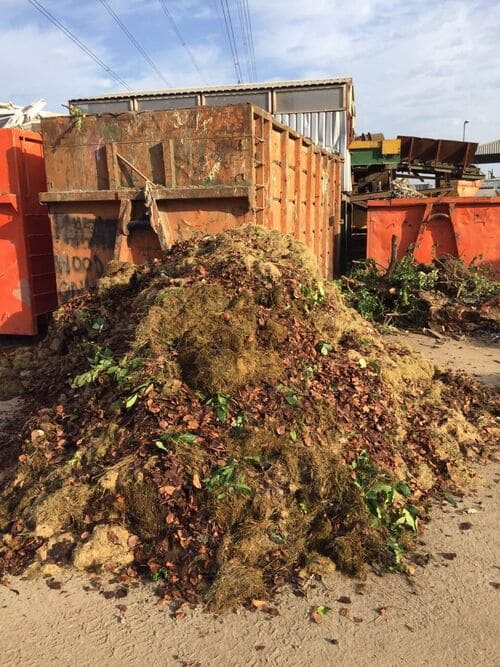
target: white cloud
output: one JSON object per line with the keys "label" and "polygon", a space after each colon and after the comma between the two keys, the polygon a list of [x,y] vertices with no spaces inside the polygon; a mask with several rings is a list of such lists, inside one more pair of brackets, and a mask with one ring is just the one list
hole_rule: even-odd
{"label": "white cloud", "polygon": [[[273,79],[350,76],[354,79],[360,131],[383,131],[386,135],[411,134],[460,139],[463,120],[469,120],[468,137],[483,141],[499,138],[500,74],[500,50],[498,46],[500,2],[493,0],[332,0],[250,0],[259,80]],[[120,88],[98,66],[27,4],[18,0],[2,0],[2,85],[0,97],[23,103],[44,96],[55,110],[69,98],[97,94]],[[97,0],[43,0],[44,4],[136,89],[159,88],[161,83]],[[157,0],[107,0],[175,87],[200,85],[200,79],[187,54],[172,31]],[[234,70],[216,0],[172,0],[168,1],[180,29],[211,84],[234,81]],[[231,0],[236,31],[238,36],[236,1]],[[242,61],[244,51],[239,41]]]}

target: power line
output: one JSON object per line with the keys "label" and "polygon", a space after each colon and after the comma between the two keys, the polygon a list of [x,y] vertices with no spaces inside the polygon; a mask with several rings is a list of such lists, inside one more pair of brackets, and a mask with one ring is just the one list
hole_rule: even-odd
{"label": "power line", "polygon": [[248,80],[252,80],[253,76],[250,47],[249,42],[249,37],[246,22],[246,18],[244,12],[242,0],[237,0],[237,6],[241,37],[244,49],[246,52],[245,58],[248,77]]}
{"label": "power line", "polygon": [[248,0],[243,0],[247,24],[247,28],[249,37],[250,49],[251,54],[252,66],[254,81],[257,79],[257,72],[255,54],[254,46],[253,33],[252,23]]}
{"label": "power line", "polygon": [[236,75],[238,83],[242,83],[242,76],[238,53],[234,33],[228,1],[226,0],[224,6],[224,0],[220,0],[220,4],[222,9],[226,31],[233,58]]}
{"label": "power line", "polygon": [[165,0],[158,0],[166,16],[170,22],[174,31],[182,45],[188,54],[191,61],[193,65],[197,71],[204,82],[207,83],[206,78],[199,66],[196,60],[192,51],[184,39],[170,11],[169,10]]}
{"label": "power line", "polygon": [[90,57],[112,77],[117,82],[131,92],[130,86],[89,48],[42,5],[36,0],[28,0],[32,6],[36,9],[43,15],[55,26],[60,30],[75,44],[85,53]]}
{"label": "power line", "polygon": [[165,77],[151,58],[134,37],[108,3],[107,0],[100,0],[101,3],[131,42],[137,50],[160,78],[164,82],[166,86],[171,87],[172,85]]}

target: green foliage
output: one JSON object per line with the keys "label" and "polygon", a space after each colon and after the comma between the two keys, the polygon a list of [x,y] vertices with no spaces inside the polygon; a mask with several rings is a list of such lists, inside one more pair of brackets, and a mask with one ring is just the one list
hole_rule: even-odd
{"label": "green foliage", "polygon": [[321,341],[319,344],[318,349],[320,353],[322,356],[326,356],[332,351],[333,347],[331,344],[325,341]]}
{"label": "green foliage", "polygon": [[168,431],[160,435],[155,442],[155,446],[163,451],[168,452],[169,450],[166,445],[171,444],[183,443],[191,445],[196,444],[198,437],[196,434],[190,433],[180,433],[172,431]]}
{"label": "green foliage", "polygon": [[105,317],[101,315],[100,314],[92,324],[92,329],[97,332],[100,333],[105,329],[107,325],[107,321]]}
{"label": "green foliage", "polygon": [[304,300],[304,308],[307,314],[313,309],[325,301],[325,291],[324,287],[322,283],[316,283],[315,285],[311,285],[305,284],[300,287]]}
{"label": "green foliage", "polygon": [[124,356],[120,361],[116,362],[109,348],[97,347],[95,355],[93,359],[89,359],[90,365],[90,369],[82,374],[78,375],[70,382],[70,386],[74,389],[78,389],[90,384],[96,384],[102,376],[106,376],[116,383],[119,389],[126,394],[123,400],[123,404],[126,409],[132,408],[138,400],[141,391],[148,388],[152,384],[148,381],[136,385],[134,382],[134,372],[141,368],[143,364],[142,358]]}
{"label": "green foliage", "polygon": [[397,263],[392,271],[382,274],[373,259],[363,260],[355,263],[349,278],[343,280],[340,285],[347,301],[366,319],[388,325],[395,316],[405,323],[417,326],[424,324],[427,310],[426,305],[419,295],[421,290],[431,291],[436,290],[447,296],[464,304],[477,305],[500,294],[500,283],[494,280],[494,272],[490,266],[482,263],[477,258],[467,267],[459,258],[444,256],[436,259],[432,265],[422,264],[416,261],[411,247],[408,254]]}
{"label": "green foliage", "polygon": [[404,317],[406,321],[416,324],[420,323],[424,311],[419,294],[420,289],[433,290],[436,284],[438,274],[437,269],[416,263],[411,252],[400,261],[389,275],[385,276],[380,275],[374,260],[370,259],[357,262],[351,273],[356,288],[352,289],[349,282],[343,284],[343,289],[349,303],[365,318],[374,321],[385,321],[396,315]]}
{"label": "green foliage", "polygon": [[481,256],[473,259],[467,268],[460,259],[449,257],[438,258],[435,263],[439,271],[439,277],[437,283],[438,288],[451,297],[460,301],[465,304],[476,305],[500,295],[500,282],[495,280],[495,274],[492,266],[481,261]]}
{"label": "green foliage", "polygon": [[245,433],[247,420],[245,414],[241,413],[235,415],[231,421],[231,430],[235,436],[241,436]]}
{"label": "green foliage", "polygon": [[168,570],[164,567],[160,567],[155,573],[151,573],[151,577],[152,581],[156,582],[163,581],[168,579]]}
{"label": "green foliage", "polygon": [[213,408],[217,417],[220,422],[225,422],[227,419],[229,411],[229,406],[230,396],[225,393],[218,393],[206,399],[205,398],[205,403]]}
{"label": "green foliage", "polygon": [[292,388],[283,385],[279,385],[278,390],[284,394],[285,400],[291,407],[296,407],[299,401],[299,397],[296,390]]}
{"label": "green foliage", "polygon": [[[219,466],[214,470],[209,478],[203,480],[206,489],[209,493],[213,493],[217,492],[217,499],[223,499],[232,494],[237,493],[244,496],[249,496],[253,495],[253,489],[242,481],[238,475],[238,471],[242,465],[235,457],[230,457],[225,465]],[[260,465],[261,460],[259,456],[252,456],[244,458],[244,463],[248,463]]]}
{"label": "green foliage", "polygon": [[80,388],[88,384],[95,383],[102,374],[107,372],[115,365],[110,348],[102,348],[98,347],[96,351],[94,358],[89,360],[90,364],[90,369],[82,374],[78,375],[71,381],[70,386],[73,388]]}
{"label": "green foliage", "polygon": [[78,132],[82,132],[81,131],[83,127],[83,122],[86,116],[87,115],[77,107],[70,105],[69,110],[70,115],[73,119],[73,122]]}
{"label": "green foliage", "polygon": [[417,530],[418,510],[414,505],[407,503],[405,499],[411,497],[411,490],[408,484],[391,480],[372,462],[367,451],[362,451],[351,465],[356,475],[354,482],[362,492],[366,508],[372,517],[372,527],[385,527],[389,533],[387,544],[393,555],[395,567],[399,567],[404,549],[400,542],[400,537],[403,529]]}

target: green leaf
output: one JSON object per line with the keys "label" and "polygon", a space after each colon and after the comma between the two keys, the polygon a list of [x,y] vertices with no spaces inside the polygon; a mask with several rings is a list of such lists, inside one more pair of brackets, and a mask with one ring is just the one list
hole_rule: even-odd
{"label": "green leaf", "polygon": [[134,406],[137,401],[139,396],[137,392],[128,397],[126,401],[125,402],[125,407],[128,409]]}
{"label": "green leaf", "polygon": [[330,343],[323,341],[320,344],[319,350],[321,355],[326,356],[332,351],[333,347]]}
{"label": "green leaf", "polygon": [[298,504],[299,509],[303,514],[307,514],[308,513],[308,509],[307,505],[305,501],[299,501]]}
{"label": "green leaf", "polygon": [[410,488],[409,485],[403,482],[401,482],[397,484],[396,489],[399,493],[405,497],[410,497],[412,493]]}
{"label": "green leaf", "polygon": [[253,489],[249,486],[245,484],[241,483],[237,483],[233,485],[233,489],[244,495],[253,495]]}
{"label": "green leaf", "polygon": [[456,507],[458,506],[457,500],[448,492],[443,492],[443,495],[447,502],[453,506]]}
{"label": "green leaf", "polygon": [[290,431],[290,438],[292,442],[297,442],[298,438],[297,432],[294,430],[292,431]]}
{"label": "green leaf", "polygon": [[322,616],[326,615],[332,609],[329,607],[324,605],[320,605],[316,607],[316,610],[319,615]]}
{"label": "green leaf", "polygon": [[156,447],[166,452],[169,452],[168,448],[159,440],[158,440],[154,443]]}
{"label": "green leaf", "polygon": [[287,403],[293,407],[294,407],[298,404],[298,400],[299,400],[297,395],[292,393],[290,393],[286,395],[285,399]]}

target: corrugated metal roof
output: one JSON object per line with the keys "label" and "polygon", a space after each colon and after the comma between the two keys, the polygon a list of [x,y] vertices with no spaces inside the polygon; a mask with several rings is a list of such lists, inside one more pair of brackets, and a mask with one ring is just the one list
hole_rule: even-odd
{"label": "corrugated metal roof", "polygon": [[189,88],[144,90],[138,91],[115,93],[110,93],[91,97],[77,98],[70,100],[70,104],[76,104],[80,102],[87,102],[97,100],[118,99],[134,97],[152,97],[166,95],[180,95],[233,92],[240,91],[256,91],[264,89],[269,90],[284,88],[304,88],[321,85],[339,85],[348,84],[352,85],[352,77],[340,77],[336,78],[309,80],[271,81],[256,83],[234,84],[230,84],[218,86],[194,87]]}
{"label": "corrugated metal roof", "polygon": [[477,149],[475,154],[479,156],[481,155],[500,154],[500,139],[498,140],[482,144],[479,145]]}

